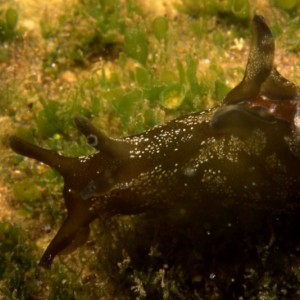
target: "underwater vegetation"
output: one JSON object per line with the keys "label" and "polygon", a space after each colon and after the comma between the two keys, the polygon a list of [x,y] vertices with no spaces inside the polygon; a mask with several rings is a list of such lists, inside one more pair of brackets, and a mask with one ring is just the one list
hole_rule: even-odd
{"label": "underwater vegetation", "polygon": [[[226,128],[219,135],[225,135],[236,127],[222,127],[227,124],[236,124],[242,128],[247,125],[238,118],[229,123],[226,119],[226,112],[235,117],[244,111],[246,120],[253,124],[247,113],[256,110],[268,118],[264,111],[276,107],[275,118],[290,121],[293,114],[293,105],[273,105],[271,101],[254,103],[249,112],[249,103],[220,103],[229,92],[243,77],[249,49],[253,13],[264,15],[276,41],[276,64],[280,73],[292,81],[299,83],[298,61],[299,43],[299,1],[209,0],[205,1],[183,0],[175,9],[168,0],[165,7],[151,7],[147,1],[131,0],[100,0],[48,1],[8,0],[0,4],[2,33],[9,32],[0,43],[0,244],[0,295],[1,299],[164,299],[299,299],[299,239],[299,216],[297,208],[292,210],[257,209],[258,205],[247,208],[231,206],[211,210],[194,207],[183,207],[173,203],[135,214],[99,215],[91,224],[88,240],[72,254],[63,255],[67,250],[71,251],[76,245],[70,246],[55,257],[49,269],[45,270],[38,263],[68,214],[62,195],[64,181],[59,172],[36,160],[15,153],[8,147],[6,135],[14,135],[30,143],[69,157],[87,156],[99,151],[87,143],[85,135],[75,129],[74,116],[103,133],[110,140],[121,139],[145,132],[158,124],[164,124],[181,116],[215,107],[208,119],[215,120],[215,130]],[[266,92],[267,80],[263,81],[259,93]],[[79,236],[85,237],[88,233],[82,230]]]}
{"label": "underwater vegetation", "polygon": [[[273,273],[281,279],[281,269],[286,262],[284,253],[290,248],[296,249],[288,258],[297,259],[297,221],[299,215],[300,179],[298,169],[300,165],[299,138],[299,106],[300,88],[280,74],[274,65],[274,38],[263,17],[255,16],[253,20],[253,35],[246,69],[242,81],[226,95],[221,105],[211,109],[183,116],[139,134],[115,139],[107,136],[85,117],[75,116],[75,124],[96,152],[85,156],[68,157],[32,144],[16,136],[9,136],[8,144],[15,152],[42,162],[57,170],[64,178],[63,194],[68,214],[61,227],[41,258],[40,265],[49,268],[57,255],[69,253],[87,241],[91,222],[98,218],[109,220],[126,215],[137,215],[127,228],[127,235],[116,240],[105,236],[98,239],[106,244],[98,252],[98,265],[115,249],[114,263],[109,266],[105,262],[100,268],[111,268],[111,274],[119,274],[111,279],[121,283],[125,292],[147,299],[184,299],[188,294],[191,300],[211,295],[218,297],[254,297],[258,290],[263,295],[263,285],[252,286],[255,276],[263,279],[271,288],[276,286],[264,272],[264,266],[277,262]],[[280,293],[285,296],[297,295],[297,290],[281,288]],[[282,285],[296,280],[298,275],[295,271],[292,277],[281,281]],[[277,249],[283,250],[279,255]]]}
{"label": "underwater vegetation", "polygon": [[9,8],[4,11],[5,10],[0,10],[0,42],[3,43],[3,42],[11,40],[16,36],[17,32],[16,33],[16,28],[18,21],[18,14],[16,10],[11,8]]}

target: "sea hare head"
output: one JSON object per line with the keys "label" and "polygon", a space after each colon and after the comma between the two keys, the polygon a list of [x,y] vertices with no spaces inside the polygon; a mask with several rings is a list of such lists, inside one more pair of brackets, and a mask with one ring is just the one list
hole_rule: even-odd
{"label": "sea hare head", "polygon": [[[75,122],[79,130],[86,135],[89,143],[100,151],[98,153],[83,157],[73,158],[69,157],[65,157],[57,153],[31,144],[15,136],[10,136],[8,140],[10,146],[15,152],[28,157],[33,158],[50,166],[55,169],[63,176],[65,184],[63,193],[66,206],[69,214],[60,229],[48,247],[41,260],[40,264],[45,267],[49,267],[57,254],[69,253],[81,245],[87,240],[89,232],[89,224],[97,215],[103,203],[103,210],[105,206],[105,199],[99,200],[98,212],[93,209],[95,194],[100,195],[107,194],[115,183],[116,179],[112,177],[116,168],[116,160],[121,159],[123,150],[119,143],[108,138],[94,127],[91,124],[86,118],[80,117],[76,117]],[[105,209],[104,213],[110,213],[109,209]]]}

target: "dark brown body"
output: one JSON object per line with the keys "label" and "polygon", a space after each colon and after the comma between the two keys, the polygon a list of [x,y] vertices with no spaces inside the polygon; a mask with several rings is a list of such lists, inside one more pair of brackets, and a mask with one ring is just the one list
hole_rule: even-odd
{"label": "dark brown body", "polygon": [[300,210],[300,158],[298,129],[296,119],[298,111],[299,88],[281,76],[273,66],[274,52],[274,42],[270,31],[262,17],[255,16],[254,21],[254,36],[245,75],[243,81],[224,98],[223,105],[212,110],[191,114],[174,120],[164,125],[156,127],[142,134],[115,140],[105,136],[83,117],[77,117],[75,121],[78,128],[87,138],[89,143],[99,151],[89,156],[76,158],[68,158],[33,145],[13,136],[9,138],[10,145],[16,152],[43,162],[58,170],[65,179],[64,198],[69,215],[50,244],[41,260],[41,265],[49,267],[56,255],[73,249],[85,242],[89,231],[89,223],[99,216],[119,214],[134,214],[154,209],[173,207],[196,210],[219,211],[224,208],[270,210],[277,212]]}

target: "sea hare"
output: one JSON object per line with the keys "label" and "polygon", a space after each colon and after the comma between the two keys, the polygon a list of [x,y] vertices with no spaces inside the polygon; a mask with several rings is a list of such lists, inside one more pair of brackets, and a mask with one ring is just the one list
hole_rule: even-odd
{"label": "sea hare", "polygon": [[84,244],[88,237],[90,223],[99,216],[110,216],[118,214],[137,214],[151,210],[171,207],[214,212],[230,207],[236,208],[280,211],[293,211],[300,207],[300,140],[299,135],[300,117],[299,110],[300,88],[280,75],[274,66],[274,39],[262,16],[255,16],[253,20],[253,38],[244,78],[224,99],[222,104],[215,108],[181,117],[137,135],[116,139],[109,138],[91,124],[89,120],[82,116],[75,117],[76,127],[87,137],[87,142],[97,150],[95,154],[79,157],[65,157],[53,151],[44,149],[29,143],[15,136],[9,136],[9,145],[16,152],[44,163],[57,170],[64,177],[64,186],[63,195],[68,214],[61,227],[41,258],[40,265],[49,268],[56,255],[69,252]]}

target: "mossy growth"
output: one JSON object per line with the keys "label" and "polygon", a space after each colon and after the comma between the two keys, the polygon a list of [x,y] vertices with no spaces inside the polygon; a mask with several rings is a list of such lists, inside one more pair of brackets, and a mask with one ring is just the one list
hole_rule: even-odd
{"label": "mossy growth", "polygon": [[19,227],[11,224],[6,221],[2,221],[0,224],[0,294],[6,299],[29,299],[34,294],[39,295],[39,283],[35,280],[34,267],[36,264],[34,255],[36,248],[32,242],[30,242],[29,235]]}
{"label": "mossy growth", "polygon": [[295,0],[289,0],[285,1],[279,0],[274,0],[274,4],[278,7],[284,10],[291,12],[296,9],[296,8],[299,4],[299,1]]}
{"label": "mossy growth", "polygon": [[10,57],[11,53],[11,52],[8,46],[7,48],[7,43],[10,43],[14,41],[19,37],[20,33],[20,32],[17,25],[18,25],[18,21],[19,17],[17,10],[12,7],[7,7],[9,8],[3,9],[0,8],[0,63],[8,61]]}
{"label": "mossy growth", "polygon": [[192,0],[181,0],[177,6],[179,10],[193,17],[198,17],[204,13],[212,15],[218,14],[222,16],[226,16],[232,20],[240,20],[238,21],[244,20],[246,21],[251,19],[251,15],[250,2],[249,0],[227,0],[223,1],[217,0],[202,1]]}
{"label": "mossy growth", "polygon": [[[155,211],[135,217],[119,217],[101,224],[102,230],[96,230],[96,235],[92,237],[92,247],[95,252],[97,259],[92,262],[93,270],[96,274],[106,274],[106,285],[113,287],[113,294],[117,297],[132,299],[207,299],[240,298],[254,299],[263,294],[268,299],[275,295],[287,295],[292,298],[298,296],[299,272],[294,267],[299,265],[297,229],[299,222],[296,216],[278,215],[270,216],[267,212],[249,211],[239,211],[239,216],[233,211],[229,209],[216,214],[208,211],[194,212],[174,208],[166,211]],[[268,289],[265,285],[266,281],[270,284]]]}
{"label": "mossy growth", "polygon": [[41,31],[43,38],[51,42],[51,47],[46,49],[44,61],[44,68],[54,71],[53,65],[60,70],[72,66],[86,66],[96,57],[100,56],[116,58],[123,44],[125,26],[127,16],[126,11],[130,7],[119,0],[106,1],[108,0],[83,0],[69,6],[68,12],[62,13],[57,20],[53,20],[52,16],[46,16],[40,20]]}
{"label": "mossy growth", "polygon": [[9,41],[15,38],[17,34],[16,28],[18,23],[18,13],[15,9],[11,8],[9,8],[5,10],[0,10],[0,18],[1,16],[0,23],[0,42],[4,42]]}

